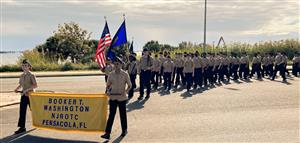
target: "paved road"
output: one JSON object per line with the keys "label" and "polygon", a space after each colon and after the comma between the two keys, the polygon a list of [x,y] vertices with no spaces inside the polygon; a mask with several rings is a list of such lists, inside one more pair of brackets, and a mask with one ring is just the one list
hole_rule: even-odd
{"label": "paved road", "polygon": [[[271,81],[267,79],[263,81],[252,80],[251,82],[241,81],[196,91],[190,94],[183,90],[171,91],[171,95],[165,92],[154,92],[149,100],[140,102],[136,101],[138,94],[136,93],[134,98],[128,105],[128,114],[129,134],[124,138],[118,138],[120,131],[119,117],[117,115],[113,129],[111,142],[213,142],[299,142],[299,82],[300,78],[293,78],[288,80],[288,84],[277,81]],[[65,142],[72,143],[85,143],[104,142],[98,134],[83,134],[65,133],[35,129],[32,128],[30,114],[27,118],[27,129],[30,131],[20,136],[11,135],[16,128],[18,113],[18,105],[0,108],[1,116],[1,141],[5,142],[22,143],[26,142],[39,143]],[[38,78],[39,90],[52,90],[62,92],[101,93],[104,89],[104,77],[94,76],[86,77],[68,77],[46,78]],[[1,90],[10,90],[14,88],[18,79],[1,79]]]}

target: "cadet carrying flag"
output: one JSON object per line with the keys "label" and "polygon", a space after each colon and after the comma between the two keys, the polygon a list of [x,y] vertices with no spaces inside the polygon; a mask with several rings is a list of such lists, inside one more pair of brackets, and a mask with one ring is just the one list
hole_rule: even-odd
{"label": "cadet carrying flag", "polygon": [[105,22],[105,26],[100,39],[98,43],[97,50],[96,49],[95,61],[97,62],[101,69],[105,68],[106,64],[105,50],[107,46],[108,47],[109,47],[111,43],[111,39],[108,26],[107,22]]}
{"label": "cadet carrying flag", "polygon": [[113,38],[112,42],[108,50],[107,56],[110,60],[114,61],[112,60],[115,60],[116,56],[114,52],[112,50],[118,46],[123,45],[121,44],[126,44],[127,42],[126,28],[125,24],[125,20],[124,20],[117,32]]}
{"label": "cadet carrying flag", "polygon": [[130,54],[133,54],[134,53],[133,48],[133,42],[132,40],[129,50]]}

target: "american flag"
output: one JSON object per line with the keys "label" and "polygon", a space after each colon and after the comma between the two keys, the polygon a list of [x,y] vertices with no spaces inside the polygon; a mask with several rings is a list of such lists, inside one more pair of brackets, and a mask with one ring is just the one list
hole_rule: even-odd
{"label": "american flag", "polygon": [[102,35],[98,43],[98,44],[95,57],[95,61],[97,62],[101,69],[105,68],[106,64],[106,60],[105,51],[106,47],[109,47],[111,43],[111,39],[107,23],[106,21],[104,29],[102,33]]}

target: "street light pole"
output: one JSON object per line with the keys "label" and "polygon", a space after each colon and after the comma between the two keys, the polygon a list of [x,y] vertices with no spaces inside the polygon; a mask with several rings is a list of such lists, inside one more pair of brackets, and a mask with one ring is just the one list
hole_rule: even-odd
{"label": "street light pole", "polygon": [[203,50],[205,54],[206,52],[206,17],[207,13],[206,15],[207,11],[207,0],[205,0],[205,5],[204,18],[204,43],[203,43],[204,45]]}

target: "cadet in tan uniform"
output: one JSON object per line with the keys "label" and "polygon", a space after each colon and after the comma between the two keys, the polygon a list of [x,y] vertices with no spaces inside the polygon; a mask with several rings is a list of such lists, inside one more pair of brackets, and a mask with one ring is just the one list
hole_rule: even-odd
{"label": "cadet in tan uniform", "polygon": [[208,86],[207,85],[209,78],[209,68],[208,70],[209,66],[209,61],[206,55],[206,53],[202,53],[202,58],[201,58],[203,69],[203,80],[204,86]]}
{"label": "cadet in tan uniform", "polygon": [[162,83],[163,71],[163,63],[165,62],[167,54],[166,52],[164,53],[160,52],[160,57],[159,58],[161,65],[160,73],[159,78],[160,82],[159,80],[159,83]]}
{"label": "cadet in tan uniform", "polygon": [[175,87],[176,89],[177,87],[181,82],[183,84],[184,77],[183,73],[184,61],[183,57],[181,53],[178,53],[176,56],[175,62],[176,72]]}
{"label": "cadet in tan uniform", "polygon": [[167,59],[163,64],[164,72],[164,87],[166,91],[166,88],[169,92],[171,89],[171,84],[172,86],[171,77],[173,72],[174,66],[174,65],[173,61],[172,61],[170,56],[168,54]]}
{"label": "cadet in tan uniform", "polygon": [[214,60],[214,58],[212,54],[210,53],[208,53],[208,59],[207,57],[208,61],[208,66],[207,70],[208,80],[210,85],[214,85],[213,74]]}
{"label": "cadet in tan uniform", "polygon": [[154,81],[153,80],[154,84],[154,89],[157,89],[158,88],[159,76],[161,74],[160,72],[162,65],[161,61],[158,59],[158,55],[156,53],[154,60],[153,58],[152,73],[152,78]]}
{"label": "cadet in tan uniform", "polygon": [[260,67],[259,67],[261,62],[258,60],[260,60],[257,53],[255,53],[252,61],[252,66],[250,78],[252,78],[255,73],[257,74],[257,78],[260,79],[261,79]]}
{"label": "cadet in tan uniform", "polygon": [[222,72],[221,79],[224,83],[224,76],[226,76],[229,83],[230,79],[229,68],[229,59],[226,54],[227,53],[223,53],[222,62],[221,60],[222,64]]}
{"label": "cadet in tan uniform", "polygon": [[197,52],[199,51],[195,52],[195,55],[193,59],[194,67],[194,78],[193,76],[194,80],[193,79],[194,83],[194,89],[198,89],[197,88],[198,85],[201,89],[202,85],[202,81],[203,79],[202,68],[201,57],[199,57],[199,52]]}
{"label": "cadet in tan uniform", "polygon": [[268,66],[267,67],[269,78],[272,78],[274,71],[274,63],[275,57],[274,59],[273,53],[269,53],[268,56]]}
{"label": "cadet in tan uniform", "polygon": [[[126,105],[127,99],[128,99],[126,95],[128,93],[132,86],[129,75],[125,71],[121,70],[122,64],[121,60],[117,58],[113,63],[115,67],[115,70],[110,73],[108,77],[107,84],[107,94],[109,97],[109,115],[105,131],[105,134],[101,136],[102,138],[109,139],[110,137],[111,129],[114,121],[115,113],[116,115],[117,106],[119,109],[121,122],[122,132],[121,136],[124,137],[127,133],[127,124]],[[126,89],[126,85],[127,83],[127,87]]]}
{"label": "cadet in tan uniform", "polygon": [[280,75],[282,76],[284,83],[286,80],[284,68],[285,60],[283,56],[280,52],[278,52],[275,58],[275,64],[274,62],[275,68],[275,70],[273,75],[272,80],[275,80],[276,75],[278,71],[280,71]]}
{"label": "cadet in tan uniform", "polygon": [[300,65],[300,59],[299,54],[300,53],[296,52],[292,60],[293,62],[292,69],[292,73],[296,78],[300,72],[300,67],[299,69]]}
{"label": "cadet in tan uniform", "polygon": [[134,89],[136,88],[136,83],[135,79],[136,81],[137,69],[137,64],[135,55],[130,55],[129,58],[129,63],[127,69],[128,75],[129,73],[130,80],[132,84],[132,86],[129,92],[128,91],[128,96],[129,100],[133,97],[134,93]]}
{"label": "cadet in tan uniform", "polygon": [[261,61],[262,65],[262,72],[261,73],[263,78],[268,75],[268,69],[267,71],[268,61],[268,56],[266,53],[262,58],[262,63]]}
{"label": "cadet in tan uniform", "polygon": [[186,59],[184,65],[183,73],[185,74],[185,78],[187,86],[186,85],[187,91],[190,91],[191,85],[192,87],[192,83],[194,72],[194,64],[190,54],[187,54]]}
{"label": "cadet in tan uniform", "polygon": [[19,128],[16,132],[15,130],[15,134],[18,134],[26,131],[25,125],[26,121],[26,116],[27,106],[28,104],[30,108],[29,93],[30,92],[34,91],[35,88],[37,88],[37,84],[35,76],[31,73],[32,67],[28,60],[26,59],[22,61],[22,67],[23,73],[20,78],[19,81],[19,85],[15,90],[16,94],[20,88],[22,88],[20,104],[19,116],[18,125]]}
{"label": "cadet in tan uniform", "polygon": [[239,60],[236,53],[233,53],[231,61],[232,67],[233,80],[238,80],[239,77],[238,76]]}
{"label": "cadet in tan uniform", "polygon": [[149,51],[146,49],[143,50],[143,55],[140,60],[138,68],[138,72],[140,75],[140,95],[138,99],[138,100],[142,100],[144,95],[144,89],[145,85],[147,89],[146,95],[146,99],[150,98],[151,86],[150,79],[151,81],[151,69],[153,64],[153,60],[151,56],[149,55]]}
{"label": "cadet in tan uniform", "polygon": [[214,58],[214,62],[215,60],[214,65],[213,72],[214,82],[216,83],[217,79],[219,84],[220,84],[221,80],[220,76],[221,72],[220,74],[221,70],[220,71],[221,67],[221,58],[219,54],[218,52]]}
{"label": "cadet in tan uniform", "polygon": [[240,78],[244,78],[246,80],[248,78],[249,74],[249,58],[248,58],[246,53],[244,53],[246,52],[242,53],[242,56],[240,60],[239,76]]}

